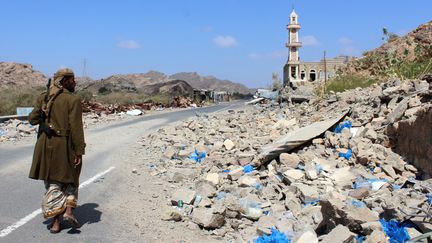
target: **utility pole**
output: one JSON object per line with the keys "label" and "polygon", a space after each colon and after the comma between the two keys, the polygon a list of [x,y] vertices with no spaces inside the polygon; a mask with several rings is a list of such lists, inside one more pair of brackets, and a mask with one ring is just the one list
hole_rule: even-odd
{"label": "utility pole", "polygon": [[323,96],[325,92],[325,89],[327,81],[327,74],[326,59],[326,51],[324,51],[324,60],[323,58],[324,64],[324,79],[323,92]]}

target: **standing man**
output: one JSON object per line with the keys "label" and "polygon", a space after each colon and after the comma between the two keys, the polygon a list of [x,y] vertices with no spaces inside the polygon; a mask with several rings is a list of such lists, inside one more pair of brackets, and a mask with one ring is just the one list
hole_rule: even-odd
{"label": "standing man", "polygon": [[61,216],[72,225],[73,228],[79,228],[80,225],[74,216],[72,209],[77,207],[77,202],[79,182],[79,178],[82,162],[82,156],[85,151],[85,147],[83,127],[81,102],[80,98],[73,94],[76,85],[73,71],[67,67],[59,70],[54,74],[53,83],[49,85],[47,93],[44,93],[38,98],[36,106],[29,116],[29,122],[33,125],[39,124],[37,140],[34,151],[32,164],[29,175],[31,179],[44,180],[46,192],[43,198],[42,207],[43,216],[46,218],[54,218],[50,229],[51,234],[60,232],[61,228],[60,222]]}

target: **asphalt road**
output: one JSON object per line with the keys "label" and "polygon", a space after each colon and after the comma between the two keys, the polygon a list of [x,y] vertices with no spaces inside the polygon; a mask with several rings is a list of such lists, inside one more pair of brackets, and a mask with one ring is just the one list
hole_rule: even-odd
{"label": "asphalt road", "polygon": [[43,182],[29,179],[28,174],[31,163],[35,138],[28,139],[12,144],[0,144],[0,242],[124,242],[134,240],[124,238],[129,228],[116,224],[116,217],[120,212],[110,206],[109,201],[115,199],[115,190],[121,190],[120,186],[122,181],[122,164],[128,162],[123,160],[133,152],[130,148],[138,142],[139,138],[159,128],[195,115],[199,113],[209,113],[229,109],[235,109],[243,105],[243,101],[233,103],[226,103],[204,108],[189,109],[152,115],[147,115],[131,119],[109,123],[100,127],[87,129],[85,133],[87,146],[83,164],[83,168],[81,176],[81,183],[84,187],[80,189],[79,202],[80,207],[76,209],[75,214],[83,226],[80,230],[74,231],[68,228],[56,235],[50,234],[47,228],[48,221],[45,221],[39,211],[44,191]]}

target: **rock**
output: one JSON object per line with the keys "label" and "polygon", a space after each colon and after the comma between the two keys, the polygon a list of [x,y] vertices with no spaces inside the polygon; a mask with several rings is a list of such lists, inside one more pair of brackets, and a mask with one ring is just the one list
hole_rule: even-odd
{"label": "rock", "polygon": [[223,144],[226,149],[227,151],[228,149],[228,151],[233,149],[235,146],[234,141],[233,143],[230,139],[226,139]]}
{"label": "rock", "polygon": [[205,180],[200,180],[195,183],[196,193],[202,197],[204,198],[206,197],[211,198],[215,196],[216,194],[216,189],[213,183],[210,182]]}
{"label": "rock", "polygon": [[415,97],[410,98],[408,105],[408,108],[411,108],[420,106],[422,103],[419,97],[417,96],[413,96]]}
{"label": "rock", "polygon": [[244,187],[248,187],[256,185],[258,182],[259,181],[255,178],[250,176],[245,175],[241,177],[240,177],[239,181],[238,179],[239,186]]}
{"label": "rock", "polygon": [[192,221],[201,226],[207,229],[216,229],[222,227],[225,223],[225,219],[222,215],[218,214],[214,214],[211,209],[203,208],[197,208],[193,211],[192,216]]}
{"label": "rock", "polygon": [[360,188],[358,188],[350,191],[348,195],[358,200],[361,200],[369,195],[370,190],[368,188],[364,187]]}
{"label": "rock", "polygon": [[219,184],[220,178],[219,174],[217,173],[209,173],[208,175],[207,173],[205,180],[210,182],[211,183],[216,186],[217,185]]}
{"label": "rock", "polygon": [[273,216],[267,216],[263,215],[265,216],[260,217],[257,223],[258,227],[272,229],[270,228],[274,228],[276,224],[276,218]]}
{"label": "rock", "polygon": [[356,178],[351,172],[351,168],[349,167],[343,167],[335,170],[334,172],[330,177],[334,182],[337,186],[342,188],[351,187],[352,183]]}
{"label": "rock", "polygon": [[391,165],[385,165],[383,166],[382,167],[383,171],[392,178],[395,179],[397,178],[397,175],[395,171]]}
{"label": "rock", "polygon": [[176,152],[174,148],[170,147],[168,147],[165,151],[163,155],[166,158],[171,159],[175,156]]}
{"label": "rock", "polygon": [[255,155],[256,154],[250,153],[239,153],[241,154],[237,154],[239,164],[243,166],[247,165],[251,163]]}
{"label": "rock", "polygon": [[301,234],[299,238],[298,238],[293,242],[298,243],[318,243],[318,239],[316,234],[312,229]]}
{"label": "rock", "polygon": [[318,178],[318,174],[317,174],[316,170],[307,170],[306,173],[306,178],[310,180],[314,180]]}
{"label": "rock", "polygon": [[314,187],[303,184],[297,183],[291,185],[295,187],[300,191],[301,199],[302,200],[304,204],[305,203],[311,202],[317,200],[319,197],[319,192]]}
{"label": "rock", "polygon": [[188,149],[181,150],[179,151],[177,156],[181,159],[185,159],[189,157],[194,151],[193,147]]}
{"label": "rock", "polygon": [[288,167],[293,168],[297,168],[297,167],[300,162],[300,158],[295,154],[281,153],[279,157],[281,163],[287,166]]}
{"label": "rock", "polygon": [[170,207],[163,210],[162,215],[161,219],[167,221],[171,221],[169,220],[176,221],[180,221],[182,220],[182,216],[180,212],[177,209]]}
{"label": "rock", "polygon": [[354,238],[355,238],[356,234],[352,233],[348,228],[342,225],[339,225],[331,231],[320,243],[348,243],[353,242]]}
{"label": "rock", "polygon": [[237,168],[236,168],[232,170],[228,173],[228,178],[231,180],[235,181],[239,179],[244,173],[244,171],[243,167],[239,167]]}
{"label": "rock", "polygon": [[381,230],[374,230],[371,234],[367,236],[365,241],[363,242],[366,243],[387,243],[387,237],[385,233]]}
{"label": "rock", "polygon": [[378,136],[377,132],[375,132],[375,131],[371,129],[367,129],[367,130],[364,135],[365,137],[369,139],[373,142],[376,141],[376,140]]}
{"label": "rock", "polygon": [[178,201],[182,199],[183,203],[191,205],[193,202],[195,198],[196,194],[196,192],[185,188],[180,188],[180,189],[175,191],[171,198],[171,201],[173,205],[177,205]]}
{"label": "rock", "polygon": [[293,182],[299,180],[304,177],[304,172],[300,170],[294,169],[290,169],[286,171],[285,170],[284,175],[290,179],[292,183]]}

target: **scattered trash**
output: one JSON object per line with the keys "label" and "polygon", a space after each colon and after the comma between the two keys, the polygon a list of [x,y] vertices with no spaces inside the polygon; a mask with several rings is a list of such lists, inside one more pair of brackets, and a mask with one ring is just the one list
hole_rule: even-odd
{"label": "scattered trash", "polygon": [[254,171],[254,167],[251,165],[247,165],[243,167],[244,174],[245,173],[249,173],[253,171]]}
{"label": "scattered trash", "polygon": [[363,243],[365,241],[366,237],[362,235],[358,235],[355,237],[356,243]]}
{"label": "scattered trash", "polygon": [[190,155],[189,159],[193,160],[197,163],[201,163],[202,159],[204,159],[206,157],[206,153],[205,151],[203,152],[199,152],[199,151],[195,149],[195,151]]}
{"label": "scattered trash", "polygon": [[127,115],[136,116],[142,115],[144,113],[140,110],[136,109],[132,110],[130,110],[126,112]]}
{"label": "scattered trash", "polygon": [[368,206],[363,202],[355,199],[350,199],[349,201],[351,205],[352,205],[358,208],[363,208]]}
{"label": "scattered trash", "polygon": [[320,201],[320,199],[315,199],[317,200],[308,201],[304,201],[306,202],[302,205],[305,207],[309,205],[316,206]]}
{"label": "scattered trash", "polygon": [[391,220],[387,221],[384,219],[380,219],[379,222],[380,222],[383,229],[386,234],[390,239],[390,243],[402,243],[407,241],[411,238],[410,237],[406,229],[408,225],[403,223],[401,223],[395,220]]}
{"label": "scattered trash", "polygon": [[291,243],[291,242],[287,237],[286,235],[274,228],[271,229],[271,234],[269,235],[263,235],[254,240],[254,243]]}
{"label": "scattered trash", "polygon": [[353,189],[363,188],[367,188],[371,189],[375,191],[378,190],[384,185],[389,182],[385,179],[369,179],[367,180],[363,178],[357,178],[353,185]]}
{"label": "scattered trash", "polygon": [[179,208],[183,208],[184,204],[185,203],[181,200],[180,199],[177,203],[177,205]]}
{"label": "scattered trash", "polygon": [[350,149],[348,149],[346,153],[339,152],[339,157],[342,157],[348,160],[351,158],[352,154],[352,150]]}
{"label": "scattered trash", "polygon": [[341,131],[345,128],[350,128],[352,127],[352,123],[351,121],[347,121],[345,122],[344,122],[336,126],[336,128],[334,130],[335,133],[341,133]]}

